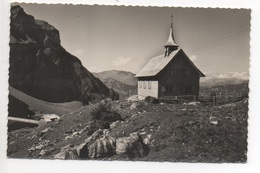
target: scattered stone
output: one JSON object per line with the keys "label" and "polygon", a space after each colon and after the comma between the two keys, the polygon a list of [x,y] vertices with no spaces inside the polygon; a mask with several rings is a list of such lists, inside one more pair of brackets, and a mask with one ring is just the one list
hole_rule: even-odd
{"label": "scattered stone", "polygon": [[42,134],[47,133],[49,131],[53,130],[53,129],[49,127],[41,131]]}
{"label": "scattered stone", "polygon": [[195,102],[183,103],[183,105],[188,106],[196,106],[200,104],[200,102],[197,102],[193,101]]}
{"label": "scattered stone", "polygon": [[50,141],[48,140],[43,140],[41,141],[37,144],[33,144],[33,146],[27,150],[30,152],[32,152],[36,150],[40,150],[44,148],[49,145]]}
{"label": "scattered stone", "polygon": [[223,105],[219,106],[219,108],[226,107],[235,107],[236,105],[236,103],[230,103]]}
{"label": "scattered stone", "polygon": [[134,95],[130,97],[126,100],[129,101],[138,101],[139,100],[138,95]]}
{"label": "scattered stone", "polygon": [[151,144],[150,140],[152,135],[150,134],[146,135],[148,136],[143,140],[143,143],[147,145]]}
{"label": "scattered stone", "polygon": [[41,153],[40,151],[39,156],[47,155],[46,154],[46,150],[41,150]]}
{"label": "scattered stone", "polygon": [[147,133],[144,131],[138,134],[142,135],[145,135]]}
{"label": "scattered stone", "polygon": [[110,129],[112,129],[116,127],[116,125],[120,122],[118,120],[110,124]]}
{"label": "scattered stone", "polygon": [[217,125],[219,122],[217,118],[213,116],[210,116],[209,119],[211,124]]}
{"label": "scattered stone", "polygon": [[130,109],[136,109],[137,107],[137,103],[133,103],[130,107]]}
{"label": "scattered stone", "polygon": [[108,129],[104,129],[103,131],[103,135],[106,135],[110,133],[110,130]]}
{"label": "scattered stone", "polygon": [[46,114],[42,116],[42,120],[43,118],[46,123],[51,122],[57,120],[61,119],[60,118],[58,115],[54,114]]}
{"label": "scattered stone", "polygon": [[81,134],[89,128],[89,126],[84,127],[86,128],[81,129],[78,133],[79,134]]}

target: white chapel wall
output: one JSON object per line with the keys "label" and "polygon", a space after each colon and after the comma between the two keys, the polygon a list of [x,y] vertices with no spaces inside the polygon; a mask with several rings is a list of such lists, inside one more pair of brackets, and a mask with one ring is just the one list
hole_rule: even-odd
{"label": "white chapel wall", "polygon": [[138,81],[138,95],[143,97],[150,96],[158,98],[158,81]]}

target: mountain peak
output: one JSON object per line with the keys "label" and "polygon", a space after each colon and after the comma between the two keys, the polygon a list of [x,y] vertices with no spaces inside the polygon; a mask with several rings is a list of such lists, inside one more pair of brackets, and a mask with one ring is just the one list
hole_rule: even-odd
{"label": "mountain peak", "polygon": [[90,100],[97,99],[101,99],[108,95],[109,90],[100,80],[96,78],[84,67],[82,65],[79,59],[66,51],[60,44],[59,31],[47,22],[40,20],[35,20],[33,16],[26,14],[21,6],[11,6],[10,53],[10,75],[9,82],[11,86],[29,95],[42,100],[52,102],[65,102],[78,100],[86,103]]}

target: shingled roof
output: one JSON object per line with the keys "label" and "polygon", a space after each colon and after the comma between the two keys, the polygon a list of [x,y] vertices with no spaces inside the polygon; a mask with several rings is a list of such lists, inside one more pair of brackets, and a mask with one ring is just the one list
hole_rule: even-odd
{"label": "shingled roof", "polygon": [[176,56],[179,52],[183,52],[186,57],[188,61],[192,66],[198,73],[200,76],[201,77],[205,77],[205,76],[193,63],[186,55],[181,48],[176,50],[172,51],[170,55],[167,57],[163,54],[155,57],[150,60],[143,68],[140,72],[137,73],[135,77],[150,77],[155,76],[167,66]]}

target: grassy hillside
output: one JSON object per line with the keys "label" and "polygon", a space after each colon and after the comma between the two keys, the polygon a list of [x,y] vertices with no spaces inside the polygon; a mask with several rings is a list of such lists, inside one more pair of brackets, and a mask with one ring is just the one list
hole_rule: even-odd
{"label": "grassy hillside", "polygon": [[[101,159],[108,160],[133,160],[156,161],[193,162],[246,162],[247,158],[247,135],[248,99],[246,98],[237,102],[214,106],[202,103],[189,105],[181,103],[169,104],[165,103],[161,104],[147,104],[143,102],[135,102],[136,106],[133,107],[131,102],[119,101],[121,102],[110,102],[113,108],[120,108],[116,111],[121,115],[122,120],[116,122],[109,133],[112,137],[117,138],[127,136],[133,132],[138,132],[143,139],[151,137],[148,145],[149,151],[147,156],[140,158],[129,158],[118,155],[108,156]],[[22,129],[15,131],[9,133],[8,148],[8,157],[15,158],[34,158],[53,159],[55,154],[59,153],[62,147],[69,145],[74,146],[80,144],[86,140],[98,127],[91,117],[91,111],[94,106],[85,106],[69,114],[64,115],[59,121],[49,123],[31,130],[27,129]],[[49,142],[45,149],[29,152],[27,150],[43,139]],[[47,151],[44,155],[39,155],[42,150]],[[46,132],[42,133],[45,129],[51,129]]]}

